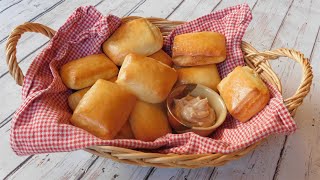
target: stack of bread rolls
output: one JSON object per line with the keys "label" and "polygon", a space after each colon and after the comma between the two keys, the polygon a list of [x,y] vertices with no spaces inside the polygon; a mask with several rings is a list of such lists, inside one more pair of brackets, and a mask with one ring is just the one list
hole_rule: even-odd
{"label": "stack of bread rolls", "polygon": [[226,43],[224,35],[214,32],[199,32],[195,33],[191,33],[178,35],[174,38],[172,54],[174,64],[177,66],[178,78],[177,84],[185,84],[189,83],[200,84],[208,87],[216,91],[217,91],[217,86],[221,79],[217,69],[216,64],[221,62],[226,59]]}
{"label": "stack of bread rolls", "polygon": [[62,80],[67,87],[74,90],[78,90],[69,96],[68,101],[69,106],[73,111],[73,115],[70,121],[74,125],[81,128],[102,139],[137,139],[147,141],[152,141],[171,132],[171,128],[168,122],[165,110],[162,105],[177,80],[177,73],[175,69],[171,68],[172,64],[171,57],[162,50],[163,42],[163,38],[162,34],[158,28],[145,19],[141,18],[121,25],[112,35],[109,39],[102,44],[103,54],[92,55],[72,61],[62,66],[60,73]]}
{"label": "stack of bread rolls", "polygon": [[166,110],[163,104],[174,86],[191,83],[204,85],[220,93],[224,100],[231,115],[243,122],[249,119],[264,107],[269,100],[269,93],[267,88],[255,73],[248,68],[237,68],[226,78],[221,81],[216,65],[226,59],[226,41],[224,35],[214,32],[201,32],[177,35],[174,40],[172,58],[162,50],[163,42],[163,37],[158,27],[143,18],[123,23],[101,46],[104,53],[91,55],[69,62],[61,67],[60,73],[63,83],[69,88],[75,91],[68,97],[68,103],[73,113],[70,123],[102,139],[136,139],[146,141],[153,141],[160,137],[172,132],[171,128],[168,122]]}

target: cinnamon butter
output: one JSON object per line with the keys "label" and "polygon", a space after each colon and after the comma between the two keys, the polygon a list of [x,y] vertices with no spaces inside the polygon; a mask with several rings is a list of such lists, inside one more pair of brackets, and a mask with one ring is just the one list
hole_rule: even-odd
{"label": "cinnamon butter", "polygon": [[174,112],[177,117],[184,123],[194,127],[209,127],[215,124],[216,118],[215,112],[213,108],[209,106],[208,99],[206,98],[201,98],[200,96],[194,97],[190,95],[187,96],[180,99],[174,99]]}

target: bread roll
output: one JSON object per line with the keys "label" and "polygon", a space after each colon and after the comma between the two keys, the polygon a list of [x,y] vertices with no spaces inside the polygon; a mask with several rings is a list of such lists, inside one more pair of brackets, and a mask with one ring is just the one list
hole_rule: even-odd
{"label": "bread roll", "polygon": [[137,101],[137,102],[131,114],[129,119],[133,134],[134,134],[135,138],[144,141],[153,141],[160,137],[165,135],[169,133],[171,133],[171,128],[167,119],[166,113],[163,110],[160,104],[152,104],[141,101]]}
{"label": "bread roll", "polygon": [[69,106],[72,110],[73,112],[82,98],[90,88],[90,87],[87,88],[85,88],[81,90],[75,92],[71,94],[68,98],[68,104]]}
{"label": "bread roll", "polygon": [[165,52],[162,49],[153,54],[148,57],[150,57],[159,61],[171,67],[172,65],[172,60],[170,56]]}
{"label": "bread roll", "polygon": [[135,139],[135,138],[132,131],[129,121],[127,121],[122,127],[118,133],[115,137],[115,139]]}
{"label": "bread roll", "polygon": [[114,82],[117,80],[117,76],[114,77],[110,79],[107,79],[109,80],[107,81]]}
{"label": "bread roll", "polygon": [[140,100],[151,103],[159,103],[165,100],[172,88],[177,79],[177,75],[176,71],[172,68],[151,58],[135,54],[127,55],[121,68],[119,72],[118,78],[116,81],[116,83],[125,87],[138,97]]}
{"label": "bread roll", "polygon": [[[87,88],[82,89],[75,92],[71,94],[68,98],[68,103],[70,108],[74,111],[76,107],[82,98],[85,94],[90,88],[91,87],[87,87]],[[107,81],[114,82],[115,82],[117,78],[117,76],[116,76],[112,78]]]}
{"label": "bread roll", "polygon": [[208,65],[189,67],[179,68],[175,70],[178,72],[178,77],[177,84],[186,84],[190,83],[199,84],[206,86],[216,91],[217,91],[217,86],[221,80],[219,73],[215,64],[211,64],[213,65]]}
{"label": "bread roll", "polygon": [[60,73],[63,83],[69,88],[77,90],[85,88],[91,86],[99,79],[103,79],[107,80],[117,75],[118,71],[117,67],[106,55],[102,54],[95,54],[91,55],[75,60],[71,61],[61,67]]}
{"label": "bread roll", "polygon": [[179,66],[193,66],[213,64],[223,62],[226,58],[226,43],[225,36],[219,33],[215,32],[197,32],[195,33],[191,33],[183,34],[175,36],[173,44],[173,50],[172,59],[175,64]]}
{"label": "bread roll", "polygon": [[269,101],[270,97],[269,91],[267,87],[257,74],[250,68],[246,66],[242,67],[238,66],[231,73],[218,84],[218,89],[225,103],[228,110],[232,116],[242,122],[246,122],[248,120],[260,111],[266,106]]}
{"label": "bread roll", "polygon": [[113,139],[126,122],[134,106],[136,101],[136,97],[124,88],[114,83],[105,80],[99,79],[89,90],[80,101],[73,114],[71,121],[72,124],[87,131],[92,134],[102,139]]}
{"label": "bread roll", "polygon": [[108,40],[103,43],[102,47],[104,52],[114,63],[121,66],[126,55],[130,53],[134,53],[146,56],[148,56],[156,52],[162,48],[163,42],[163,38],[159,28],[158,28],[147,20],[143,18],[133,20],[121,25],[111,36]]}

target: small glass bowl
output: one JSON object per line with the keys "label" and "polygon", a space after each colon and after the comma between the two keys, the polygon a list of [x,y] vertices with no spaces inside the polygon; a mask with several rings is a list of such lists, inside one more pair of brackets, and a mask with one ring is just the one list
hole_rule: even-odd
{"label": "small glass bowl", "polygon": [[[167,99],[167,104],[166,102],[169,123],[174,130],[178,133],[193,132],[201,136],[207,136],[213,132],[216,129],[225,121],[227,113],[226,107],[221,97],[213,90],[205,86],[198,84],[184,84],[178,86],[172,90]],[[209,127],[194,127],[187,124],[182,121],[175,115],[173,110],[174,106],[174,99],[180,99],[188,95],[189,94],[195,97],[199,96],[202,98],[207,98],[210,106],[214,109],[216,116],[216,123]]]}

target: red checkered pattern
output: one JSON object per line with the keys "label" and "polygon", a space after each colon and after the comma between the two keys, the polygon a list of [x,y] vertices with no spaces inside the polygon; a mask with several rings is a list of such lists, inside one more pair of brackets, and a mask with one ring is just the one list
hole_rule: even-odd
{"label": "red checkered pattern", "polygon": [[[271,92],[272,98],[266,108],[246,123],[241,123],[229,116],[224,124],[214,132],[211,137],[202,137],[193,133],[177,134],[169,134],[152,142],[145,142],[137,140],[102,140],[76,127],[70,125],[69,120],[72,113],[67,104],[67,98],[71,92],[64,86],[59,75],[60,66],[67,62],[90,54],[101,53],[101,45],[115,30],[121,23],[120,18],[110,15],[105,17],[92,6],[78,8],[58,31],[45,49],[35,58],[26,75],[22,91],[23,102],[13,117],[10,140],[11,145],[16,154],[25,155],[54,152],[71,151],[95,145],[107,145],[138,149],[149,149],[153,152],[187,154],[216,153],[230,153],[244,148],[272,134],[279,133],[291,133],[295,131],[296,125],[283,103],[282,95],[272,86],[268,85]],[[244,33],[252,17],[248,5],[244,4],[225,9],[199,18],[176,28],[165,40],[164,50],[170,53],[172,42],[175,35],[188,32],[205,31],[217,31],[226,35],[228,53],[226,61],[217,65],[222,77],[226,76],[233,68],[239,65],[244,65],[240,44]]]}

